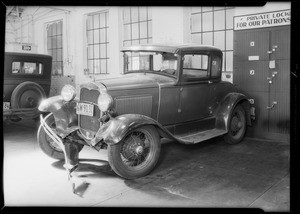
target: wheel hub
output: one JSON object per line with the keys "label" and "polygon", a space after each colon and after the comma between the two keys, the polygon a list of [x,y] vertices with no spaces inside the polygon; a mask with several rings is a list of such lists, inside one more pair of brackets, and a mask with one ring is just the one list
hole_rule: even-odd
{"label": "wheel hub", "polygon": [[143,148],[142,146],[137,146],[135,150],[136,154],[141,155],[142,154],[144,149]]}

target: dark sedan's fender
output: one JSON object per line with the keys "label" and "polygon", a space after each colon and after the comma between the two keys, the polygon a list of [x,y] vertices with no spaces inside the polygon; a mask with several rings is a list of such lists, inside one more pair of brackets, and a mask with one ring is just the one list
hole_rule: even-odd
{"label": "dark sedan's fender", "polygon": [[71,133],[78,129],[78,117],[76,113],[76,104],[78,101],[78,99],[74,99],[73,101],[68,102],[64,101],[61,95],[57,95],[59,96],[54,96],[42,101],[38,108],[40,111],[45,112],[51,112],[55,118],[56,128],[57,133],[60,137],[64,138]]}
{"label": "dark sedan's fender", "polygon": [[220,103],[218,108],[216,111],[216,128],[221,129],[228,131],[229,124],[229,120],[233,111],[235,107],[239,104],[244,108],[246,115],[246,117],[247,125],[251,125],[250,106],[250,104],[246,96],[240,93],[233,92],[228,94],[224,97],[224,98]]}
{"label": "dark sedan's fender", "polygon": [[143,115],[137,114],[125,114],[119,116],[115,118],[111,118],[106,124],[102,125],[96,134],[96,135],[95,139],[91,142],[94,147],[98,142],[102,140],[108,144],[109,145],[117,144],[119,142],[131,131],[139,127],[146,125],[153,125],[157,130],[160,136],[176,140],[180,142],[185,143],[184,142],[176,138],[166,129],[163,126],[153,119],[149,117]]}

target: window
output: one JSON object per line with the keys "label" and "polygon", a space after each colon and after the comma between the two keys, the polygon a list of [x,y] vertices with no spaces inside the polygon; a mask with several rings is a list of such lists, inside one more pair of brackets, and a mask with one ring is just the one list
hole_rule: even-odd
{"label": "window", "polygon": [[193,43],[207,45],[212,45],[217,47],[221,49],[223,53],[223,71],[232,73],[233,69],[232,65],[233,43],[233,17],[234,9],[226,7],[196,7],[191,9],[191,39]]}
{"label": "window", "polygon": [[147,44],[152,43],[152,20],[150,8],[146,7],[125,7],[123,10],[123,46],[126,46],[142,44]]}
{"label": "window", "polygon": [[60,20],[61,21],[58,21],[47,24],[47,48],[48,54],[52,56],[52,75],[63,75],[63,29],[62,24],[64,23]]}
{"label": "window", "polygon": [[195,80],[208,77],[208,56],[206,55],[202,55],[198,54],[193,55],[185,54],[183,60],[183,78],[188,81],[191,80]]}
{"label": "window", "polygon": [[28,75],[32,74],[35,75],[42,75],[43,73],[43,65],[41,63],[31,62],[13,62],[12,65],[12,74],[15,75],[20,75],[18,74],[25,75],[23,74]]}
{"label": "window", "polygon": [[221,71],[221,58],[217,56],[212,56],[211,71],[211,77],[220,77]]}
{"label": "window", "polygon": [[108,11],[103,12],[95,13],[87,15],[87,58],[88,74],[108,74],[108,62],[109,58],[108,51],[109,40],[108,35]]}

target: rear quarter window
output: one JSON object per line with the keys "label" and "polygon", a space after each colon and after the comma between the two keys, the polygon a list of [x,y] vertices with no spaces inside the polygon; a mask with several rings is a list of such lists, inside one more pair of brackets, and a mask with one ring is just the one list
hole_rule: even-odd
{"label": "rear quarter window", "polygon": [[43,73],[43,65],[42,63],[34,62],[26,62],[14,61],[16,62],[12,62],[12,71],[11,71],[13,75],[42,75]]}

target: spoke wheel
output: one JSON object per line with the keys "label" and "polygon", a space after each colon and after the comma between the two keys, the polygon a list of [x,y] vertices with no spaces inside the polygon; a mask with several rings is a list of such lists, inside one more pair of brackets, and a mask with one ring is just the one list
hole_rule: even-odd
{"label": "spoke wheel", "polygon": [[239,106],[236,106],[231,115],[229,125],[228,132],[224,137],[225,142],[229,144],[235,144],[240,143],[244,136],[246,131],[246,118],[244,108],[243,110],[242,106],[238,105]]}
{"label": "spoke wheel", "polygon": [[122,141],[115,145],[108,146],[108,156],[109,162],[112,168],[118,175],[127,179],[131,179],[141,177],[147,175],[155,166],[158,160],[160,152],[160,142],[159,136],[155,128],[150,126],[145,126],[134,130],[128,133]]}

